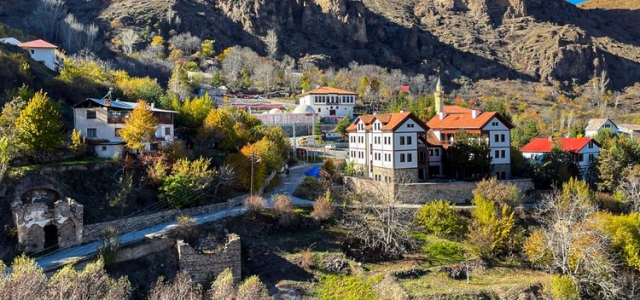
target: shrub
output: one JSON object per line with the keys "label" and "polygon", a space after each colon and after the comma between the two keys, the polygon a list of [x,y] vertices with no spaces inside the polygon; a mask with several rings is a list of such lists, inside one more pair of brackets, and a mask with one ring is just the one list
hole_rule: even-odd
{"label": "shrub", "polygon": [[441,264],[457,263],[465,260],[462,247],[458,244],[453,242],[445,241],[440,242],[435,242],[431,243],[424,247],[424,251],[432,262],[437,262]]}
{"label": "shrub", "polygon": [[313,254],[310,248],[306,248],[308,249],[303,250],[300,257],[300,267],[303,267],[301,268],[306,269],[310,268],[313,264]]}
{"label": "shrub", "polygon": [[377,281],[378,278],[363,278],[359,276],[337,275],[325,275],[320,280],[319,287],[317,291],[321,299],[341,300],[344,299],[359,299],[363,300],[368,299],[378,299],[378,297],[373,290],[373,287]]}
{"label": "shrub", "polygon": [[314,199],[322,195],[324,189],[322,189],[320,182],[316,177],[308,176],[303,179],[303,180],[300,184],[292,194],[293,196],[298,197],[304,199]]}
{"label": "shrub", "polygon": [[263,197],[255,195],[251,195],[245,199],[243,203],[248,213],[256,214],[262,212],[266,207],[266,201]]}
{"label": "shrub", "polygon": [[331,195],[329,190],[327,190],[324,197],[320,197],[316,199],[315,203],[313,205],[313,211],[311,215],[315,220],[322,221],[329,220],[327,219],[331,218],[335,210],[331,200]]}
{"label": "shrub", "polygon": [[466,230],[465,222],[460,217],[455,209],[455,205],[450,205],[446,200],[440,200],[427,203],[422,206],[415,219],[415,223],[424,227],[426,231],[427,231],[441,237],[456,237],[463,236]]}
{"label": "shrub", "polygon": [[505,184],[498,181],[495,176],[489,179],[484,179],[478,183],[476,189],[472,190],[474,195],[478,194],[483,196],[485,199],[493,201],[500,205],[506,204],[513,208],[523,203],[523,193],[518,187],[511,183]]}
{"label": "shrub", "polygon": [[245,280],[239,287],[236,300],[260,300],[273,299],[269,295],[266,287],[255,274]]}
{"label": "shrub", "polygon": [[201,197],[201,193],[197,189],[193,181],[184,176],[178,175],[174,175],[166,178],[165,182],[160,189],[160,193],[159,198],[162,200],[167,202],[172,208],[177,209],[187,206],[192,206],[197,205]]}
{"label": "shrub", "polygon": [[209,294],[211,299],[227,300],[231,300],[235,298],[236,293],[233,276],[229,268],[225,268],[216,278],[212,283]]}
{"label": "shrub", "polygon": [[551,293],[552,299],[557,300],[579,300],[580,296],[576,286],[573,280],[569,277],[565,275],[554,275],[551,281]]}
{"label": "shrub", "polygon": [[284,227],[288,227],[292,225],[296,222],[297,218],[296,214],[294,210],[294,206],[292,201],[290,197],[286,195],[276,195],[272,198],[273,204],[273,208],[275,215],[278,220],[279,225]]}

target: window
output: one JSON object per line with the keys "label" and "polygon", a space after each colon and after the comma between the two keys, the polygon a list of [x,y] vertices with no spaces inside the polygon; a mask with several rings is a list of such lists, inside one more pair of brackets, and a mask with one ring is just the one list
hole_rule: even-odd
{"label": "window", "polygon": [[493,127],[494,126],[498,126],[500,124],[496,121],[495,121],[491,123]]}
{"label": "window", "polygon": [[107,149],[107,148],[104,144],[101,148],[102,151],[106,151]]}
{"label": "window", "polygon": [[30,51],[31,54],[34,54],[35,52],[32,48]]}
{"label": "window", "polygon": [[405,145],[405,138],[406,137],[402,136],[400,138],[400,145]]}
{"label": "window", "polygon": [[400,162],[405,162],[405,154],[400,154]]}
{"label": "window", "polygon": [[120,133],[119,133],[122,128],[115,128],[114,131],[114,137],[120,137]]}
{"label": "window", "polygon": [[412,162],[412,154],[410,153],[408,154],[407,155],[407,162]]}
{"label": "window", "polygon": [[433,156],[434,154],[434,150],[433,149],[429,149],[429,156]]}
{"label": "window", "polygon": [[494,137],[494,141],[497,142],[499,142],[499,136],[496,134]]}
{"label": "window", "polygon": [[610,128],[611,127],[610,124],[606,123],[605,125],[604,123],[604,128]]}
{"label": "window", "polygon": [[321,108],[318,108],[318,113],[320,113],[321,112]]}
{"label": "window", "polygon": [[595,160],[595,155],[593,154],[589,154],[589,162],[594,162]]}
{"label": "window", "polygon": [[414,124],[413,123],[409,123],[408,125],[407,123],[407,128],[414,128]]}
{"label": "window", "polygon": [[95,138],[97,135],[96,129],[94,128],[88,128],[87,131],[87,137],[90,138]]}
{"label": "window", "polygon": [[165,136],[171,136],[171,127],[165,127]]}
{"label": "window", "polygon": [[499,150],[495,150],[494,154],[494,158],[500,158],[500,154]]}
{"label": "window", "polygon": [[584,155],[582,154],[578,154],[578,157],[577,162],[582,162],[584,159]]}
{"label": "window", "polygon": [[407,145],[411,145],[412,144],[412,140],[411,136],[408,136],[407,139]]}
{"label": "window", "polygon": [[505,134],[501,134],[501,142],[505,142]]}
{"label": "window", "polygon": [[435,149],[435,156],[439,156],[440,154],[439,153],[439,149]]}
{"label": "window", "polygon": [[96,119],[96,111],[92,110],[87,110],[86,113],[86,119]]}
{"label": "window", "polygon": [[505,150],[501,150],[501,156],[502,158],[506,158],[506,154]]}

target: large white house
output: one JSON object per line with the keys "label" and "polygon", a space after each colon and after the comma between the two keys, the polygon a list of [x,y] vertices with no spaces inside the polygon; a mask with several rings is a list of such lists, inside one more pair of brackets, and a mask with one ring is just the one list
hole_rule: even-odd
{"label": "large white house", "polygon": [[615,134],[617,134],[619,130],[617,125],[614,122],[607,118],[598,118],[594,119],[590,119],[585,129],[585,137],[593,137],[601,130],[605,129],[609,129]]}
{"label": "large white house", "polygon": [[[398,113],[367,115],[358,117],[347,129],[349,136],[349,158],[354,164],[358,173],[372,179],[387,182],[414,182],[425,176],[426,170],[419,169],[418,142],[419,136],[424,135],[428,128],[422,121],[410,112],[402,112]],[[427,164],[422,164],[425,168]]]}
{"label": "large white house", "polygon": [[321,117],[327,117],[331,116],[340,117],[352,117],[356,99],[356,93],[331,87],[320,87],[300,95],[300,104],[304,104],[312,106],[317,114]]}
{"label": "large white house", "polygon": [[58,47],[54,45],[43,40],[39,39],[40,40],[35,40],[18,44],[18,46],[28,51],[32,59],[42,63],[48,68],[54,71],[59,72],[62,66],[63,61],[62,56],[58,51]]}
{"label": "large white house", "polygon": [[[119,130],[125,127],[125,121],[133,110],[139,104],[131,102],[126,102],[117,100],[113,101],[106,97],[102,99],[89,98],[79,103],[74,106],[74,128],[81,131],[82,135],[91,141],[91,144],[95,145],[95,149],[97,156],[106,158],[117,156],[121,156],[125,150],[124,142],[119,135]],[[158,126],[155,135],[156,140],[159,142],[171,140],[175,134],[174,129],[174,114],[179,113],[174,111],[155,108],[152,103],[150,109],[158,119]],[[153,145],[147,144],[146,146],[147,150],[151,150]]]}
{"label": "large white house", "polygon": [[536,138],[530,141],[528,144],[521,148],[521,151],[524,157],[532,161],[539,162],[549,153],[552,151],[554,143],[558,143],[562,150],[571,154],[573,160],[578,166],[583,177],[588,173],[591,166],[596,160],[600,151],[600,147],[597,142],[591,138],[586,137],[584,138],[559,138],[555,139],[549,138]]}

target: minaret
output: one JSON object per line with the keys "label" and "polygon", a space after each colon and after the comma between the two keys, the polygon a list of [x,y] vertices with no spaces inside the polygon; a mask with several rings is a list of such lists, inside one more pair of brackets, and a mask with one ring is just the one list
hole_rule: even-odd
{"label": "minaret", "polygon": [[434,93],[435,108],[436,114],[439,114],[444,111],[443,105],[442,92],[443,91],[440,78],[438,78],[437,87],[436,85],[436,90]]}

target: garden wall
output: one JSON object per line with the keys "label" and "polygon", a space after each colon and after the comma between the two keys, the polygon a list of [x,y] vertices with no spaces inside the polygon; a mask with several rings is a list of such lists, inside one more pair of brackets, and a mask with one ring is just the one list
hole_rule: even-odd
{"label": "garden wall", "polygon": [[[389,199],[395,195],[400,203],[411,204],[423,204],[430,201],[443,199],[458,204],[469,204],[474,196],[472,192],[476,187],[478,182],[457,182],[435,183],[419,183],[397,184],[381,182],[368,179],[352,177],[345,177],[345,183],[350,189],[361,192],[371,192],[384,194]],[[515,179],[513,180],[504,180],[499,182],[515,184],[522,191],[525,196],[525,202],[530,202],[534,189],[534,185],[532,179]]]}
{"label": "garden wall", "polygon": [[103,232],[107,227],[111,227],[117,230],[117,232],[122,233],[138,230],[166,222],[175,220],[177,216],[183,215],[192,216],[212,212],[219,211],[239,205],[240,205],[246,196],[244,195],[230,199],[226,202],[178,210],[172,210],[166,211],[124,219],[92,224],[84,226],[83,241],[84,243],[98,240]]}

